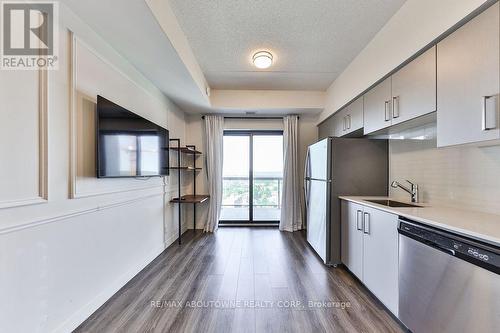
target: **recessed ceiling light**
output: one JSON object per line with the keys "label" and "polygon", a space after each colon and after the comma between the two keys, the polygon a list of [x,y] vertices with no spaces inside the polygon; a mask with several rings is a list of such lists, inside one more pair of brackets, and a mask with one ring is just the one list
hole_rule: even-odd
{"label": "recessed ceiling light", "polygon": [[256,67],[260,69],[264,69],[269,68],[272,64],[273,60],[273,56],[270,52],[266,51],[259,51],[253,55],[253,62]]}

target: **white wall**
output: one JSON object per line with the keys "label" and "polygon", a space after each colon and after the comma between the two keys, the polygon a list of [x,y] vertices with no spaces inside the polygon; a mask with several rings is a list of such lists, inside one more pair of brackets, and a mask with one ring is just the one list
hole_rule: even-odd
{"label": "white wall", "polygon": [[322,121],[355,97],[408,59],[421,49],[431,42],[487,1],[483,0],[407,0],[405,3],[349,65],[327,90],[325,107],[318,120]]}
{"label": "white wall", "polygon": [[[0,332],[68,332],[76,327],[164,249],[177,238],[176,206],[167,203],[174,194],[176,180],[174,176],[144,180],[98,180],[92,176],[92,147],[86,143],[92,130],[84,115],[92,108],[92,102],[98,92],[110,97],[116,102],[170,129],[171,137],[185,138],[184,114],[157,89],[83,22],[60,3],[59,46],[59,70],[48,72],[47,85],[38,82],[38,72],[1,72],[0,77],[1,98],[0,185],[0,296]],[[72,64],[68,27],[78,37],[77,48],[79,58]],[[80,73],[73,82],[70,75],[72,68]],[[74,91],[76,108],[70,106],[70,95]],[[72,111],[76,115],[74,131],[70,126]],[[45,98],[47,102],[46,115],[43,107]]]}
{"label": "white wall", "polygon": [[[299,122],[299,162],[301,175],[302,175],[305,161],[305,156],[309,145],[317,141],[318,135],[317,128],[315,125],[317,121],[317,117],[305,116],[301,115]],[[280,119],[225,119],[225,129],[262,130],[283,130],[283,121]],[[187,137],[186,141],[190,144],[195,144],[200,151],[205,152],[205,147],[203,121],[200,115],[190,115],[186,117],[186,133]],[[197,174],[197,193],[207,193],[206,172],[205,169]],[[197,228],[203,228],[203,223],[207,213],[207,205],[202,203],[197,210]],[[191,228],[192,214],[192,209],[189,208],[187,213],[188,217],[188,227]],[[199,158],[200,164],[205,167],[203,158]]]}
{"label": "white wall", "polygon": [[206,80],[203,72],[196,59],[187,39],[182,30],[176,18],[168,1],[158,0],[145,0],[156,20],[165,33],[186,67],[194,81],[200,90],[201,94],[208,104],[208,96],[209,86]]}

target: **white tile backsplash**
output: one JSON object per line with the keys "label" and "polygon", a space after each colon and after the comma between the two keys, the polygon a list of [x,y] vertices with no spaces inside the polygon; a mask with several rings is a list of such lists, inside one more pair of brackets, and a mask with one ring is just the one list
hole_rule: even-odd
{"label": "white tile backsplash", "polygon": [[[442,148],[436,148],[436,140],[390,140],[390,181],[395,180],[403,181],[407,179],[419,184],[420,198],[422,202],[496,214],[500,214],[500,146],[482,147],[465,146]],[[409,195],[401,189],[390,188],[390,195],[400,199],[409,199]]]}

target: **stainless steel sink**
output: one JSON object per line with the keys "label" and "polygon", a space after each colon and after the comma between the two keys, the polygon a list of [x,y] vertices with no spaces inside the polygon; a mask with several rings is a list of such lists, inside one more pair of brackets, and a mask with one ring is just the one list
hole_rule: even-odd
{"label": "stainless steel sink", "polygon": [[390,207],[423,207],[415,204],[407,203],[392,200],[388,200],[384,199],[382,200],[378,199],[380,200],[366,200],[366,201],[373,203],[382,205]]}

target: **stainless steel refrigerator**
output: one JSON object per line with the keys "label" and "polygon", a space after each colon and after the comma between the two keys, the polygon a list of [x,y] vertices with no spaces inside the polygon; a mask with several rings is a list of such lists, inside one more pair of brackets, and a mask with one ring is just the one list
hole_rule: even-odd
{"label": "stainless steel refrigerator", "polygon": [[338,197],[342,195],[386,196],[388,192],[388,140],[376,140],[349,138],[337,138],[329,137],[309,146],[306,159],[304,183],[306,210],[307,241],[321,258],[325,264],[335,266],[341,262],[341,240],[340,201]]}

